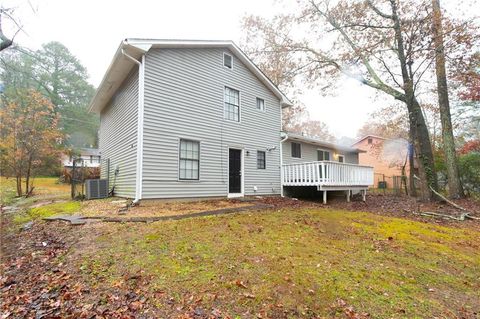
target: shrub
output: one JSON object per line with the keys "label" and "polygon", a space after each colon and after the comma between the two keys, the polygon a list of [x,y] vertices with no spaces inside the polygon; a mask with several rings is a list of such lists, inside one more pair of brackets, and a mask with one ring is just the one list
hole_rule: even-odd
{"label": "shrub", "polygon": [[459,156],[459,168],[462,181],[465,191],[470,195],[480,195],[480,152],[472,152],[467,154]]}

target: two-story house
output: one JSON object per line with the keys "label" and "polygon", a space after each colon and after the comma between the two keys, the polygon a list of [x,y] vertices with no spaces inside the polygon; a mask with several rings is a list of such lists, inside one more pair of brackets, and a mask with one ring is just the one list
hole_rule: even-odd
{"label": "two-story house", "polygon": [[367,165],[374,168],[374,187],[392,188],[394,185],[394,178],[404,175],[409,176],[408,153],[408,141],[402,138],[390,139],[373,135],[368,135],[361,138],[351,146],[357,148],[363,151],[359,154],[359,163],[362,165]]}
{"label": "two-story house", "polygon": [[272,195],[281,193],[281,118],[282,108],[290,106],[290,102],[283,94],[232,41],[196,41],[174,40],[126,39],[120,45],[90,105],[90,111],[100,113],[99,150],[103,159],[109,159],[109,172],[102,166],[102,175],[115,183],[115,195],[136,199],[203,197],[234,197],[246,195]]}

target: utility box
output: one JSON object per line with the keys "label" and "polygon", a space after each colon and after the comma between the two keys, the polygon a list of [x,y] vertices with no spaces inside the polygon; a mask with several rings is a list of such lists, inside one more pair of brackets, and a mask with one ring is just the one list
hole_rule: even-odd
{"label": "utility box", "polygon": [[108,197],[108,180],[106,179],[88,179],[86,180],[85,181],[85,198],[88,199],[97,199],[104,198]]}

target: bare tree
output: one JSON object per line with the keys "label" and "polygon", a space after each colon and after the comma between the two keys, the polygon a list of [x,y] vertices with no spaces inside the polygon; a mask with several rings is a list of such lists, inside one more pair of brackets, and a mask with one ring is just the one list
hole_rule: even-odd
{"label": "bare tree", "polygon": [[[5,8],[1,7],[0,10],[0,52],[8,48],[13,45],[14,38],[15,38],[18,33],[22,30],[22,27],[17,21],[13,15],[14,9],[12,8]],[[5,20],[10,20],[15,26],[17,30],[16,30],[11,37],[7,36],[4,31],[4,24]]]}
{"label": "bare tree", "polygon": [[448,91],[444,45],[443,32],[440,3],[440,0],[432,0],[433,18],[433,38],[435,46],[435,59],[437,83],[438,100],[439,106],[440,116],[442,127],[443,147],[445,155],[448,183],[449,196],[455,198],[464,197],[463,187],[460,178],[456,153],[454,137],[453,133]]}
{"label": "bare tree", "polygon": [[[421,191],[422,198],[427,200],[433,197],[432,189],[437,189],[437,179],[428,127],[418,97],[420,90],[429,91],[430,84],[429,80],[433,77],[434,47],[431,35],[431,8],[429,0],[340,0],[336,1],[322,0],[300,0],[298,13],[283,19],[277,18],[271,21],[256,20],[255,30],[270,34],[263,37],[264,43],[263,52],[296,54],[292,60],[296,66],[291,68],[298,76],[303,77],[306,84],[315,87],[322,87],[326,81],[329,86],[342,75],[350,77],[375,90],[381,94],[390,96],[404,105],[408,113],[409,125],[409,138],[414,147],[418,159]],[[449,29],[457,31],[448,33],[448,49],[450,53],[468,46],[461,46],[458,42],[470,40],[467,25],[449,20]],[[292,21],[295,27],[285,27],[284,21]],[[456,28],[460,25],[465,28]]]}

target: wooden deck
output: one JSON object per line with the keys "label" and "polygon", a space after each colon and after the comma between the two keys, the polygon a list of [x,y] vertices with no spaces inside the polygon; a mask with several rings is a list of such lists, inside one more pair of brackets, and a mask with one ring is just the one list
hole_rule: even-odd
{"label": "wooden deck", "polygon": [[373,167],[329,161],[316,161],[314,162],[308,162],[292,164],[284,164],[282,168],[282,186],[316,186],[319,191],[323,191],[323,197],[325,204],[327,191],[338,191],[342,190],[347,191],[347,200],[350,200],[351,191],[360,190],[365,198],[365,192],[370,185],[373,185],[374,179]]}

